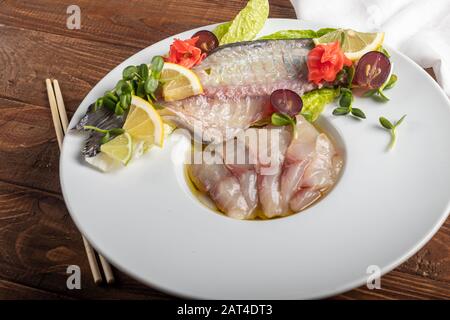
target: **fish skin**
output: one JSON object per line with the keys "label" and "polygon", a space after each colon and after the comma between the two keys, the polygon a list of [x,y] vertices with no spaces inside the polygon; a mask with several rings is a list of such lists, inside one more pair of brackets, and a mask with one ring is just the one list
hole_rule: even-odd
{"label": "fish skin", "polygon": [[211,54],[198,66],[192,70],[198,75],[203,87],[205,94],[209,96],[228,97],[254,96],[269,95],[275,90],[281,88],[290,89],[301,95],[305,91],[304,86],[307,82],[310,88],[316,87],[308,82],[307,55],[314,46],[312,39],[292,39],[290,40],[265,40],[237,43],[220,47]]}
{"label": "fish skin", "polygon": [[[268,118],[273,111],[269,99],[272,92],[279,89],[289,89],[301,95],[318,87],[314,84],[309,82],[307,78],[307,56],[313,45],[312,39],[294,39],[290,40],[266,40],[237,43],[220,47],[213,52],[198,66],[192,69],[199,77],[204,90],[204,94],[173,102],[161,102],[162,105],[179,117],[178,124],[192,130],[195,121],[201,121],[204,132],[202,139],[207,142],[219,142],[232,138],[255,123]],[[216,130],[216,134],[211,133],[205,134],[208,130],[212,131]]]}
{"label": "fish skin", "polygon": [[[86,131],[83,126],[93,126],[98,128],[107,130],[115,128],[121,128],[125,121],[127,112],[119,116],[109,109],[104,107],[95,108],[95,104],[91,104],[88,108],[86,113],[75,126],[72,130],[81,131]],[[96,132],[90,132],[90,133],[81,152],[82,155],[86,157],[93,157],[97,155],[100,151],[101,141],[103,134]]]}

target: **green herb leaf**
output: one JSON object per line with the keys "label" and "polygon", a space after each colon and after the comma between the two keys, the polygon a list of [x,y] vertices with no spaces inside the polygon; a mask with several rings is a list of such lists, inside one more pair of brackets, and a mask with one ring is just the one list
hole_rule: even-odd
{"label": "green herb leaf", "polygon": [[366,117],[364,113],[361,109],[357,108],[352,108],[351,110],[351,114],[354,116],[359,118],[366,119]]}
{"label": "green herb leaf", "polygon": [[355,68],[353,65],[349,67],[345,67],[347,71],[347,78],[348,88],[351,88],[355,73]]}
{"label": "green herb leaf", "polygon": [[384,102],[388,102],[389,100],[389,99],[383,92],[383,90],[379,89],[377,91],[377,95],[375,96],[379,101]]}
{"label": "green herb leaf", "polygon": [[278,113],[273,113],[271,117],[271,121],[273,125],[278,126],[284,126],[292,124],[295,121],[289,115]]}
{"label": "green herb leaf", "polygon": [[164,59],[160,56],[154,56],[152,59],[151,64],[151,68],[153,72],[153,73],[157,74],[161,72],[163,68],[164,64]]}
{"label": "green herb leaf", "polygon": [[294,39],[311,38],[315,38],[317,37],[317,33],[313,30],[282,30],[266,36],[260,37],[259,40],[283,39]]}
{"label": "green herb leaf", "polygon": [[107,130],[101,129],[97,127],[88,125],[83,126],[83,129],[86,130],[91,130],[101,133],[105,134],[109,131]]}
{"label": "green herb leaf", "polygon": [[110,129],[109,132],[112,135],[119,135],[125,132],[125,130],[121,128],[112,128],[114,129]]}
{"label": "green herb leaf", "polygon": [[122,76],[124,80],[131,80],[135,78],[138,71],[137,67],[132,65],[125,68],[122,73]]}
{"label": "green herb leaf", "polygon": [[341,97],[339,101],[339,103],[340,107],[349,109],[351,106],[353,102],[353,96],[352,91],[346,88],[341,88]]}
{"label": "green herb leaf", "polygon": [[394,127],[390,121],[384,117],[380,117],[379,120],[380,124],[385,128],[389,130],[393,129]]}
{"label": "green herb leaf", "polygon": [[103,105],[112,111],[116,110],[115,109],[116,102],[112,100],[106,96],[104,96],[103,99]]}
{"label": "green herb leaf", "polygon": [[318,38],[328,33],[337,30],[333,28],[323,28],[316,31],[308,29],[302,30],[282,30],[271,34],[266,36],[260,37],[259,40],[283,39],[295,39]]}
{"label": "green herb leaf", "polygon": [[389,53],[385,48],[381,46],[378,51],[383,53],[384,54],[389,58],[392,56],[389,54]]}
{"label": "green herb leaf", "polygon": [[107,98],[115,102],[119,101],[118,100],[118,98],[115,93],[111,91],[107,91],[104,96],[104,98]]}
{"label": "green herb leaf", "polygon": [[397,127],[402,123],[406,116],[406,114],[404,115],[396,122],[395,127]]}
{"label": "green herb leaf", "polygon": [[397,75],[393,74],[392,74],[389,80],[383,89],[383,90],[387,90],[390,89],[395,86],[396,83],[398,79]]}
{"label": "green herb leaf", "polygon": [[97,110],[98,108],[103,106],[103,97],[101,97],[97,99],[94,106],[94,110]]}
{"label": "green herb leaf", "polygon": [[126,82],[125,80],[119,80],[116,85],[115,90],[115,94],[116,92],[117,96],[121,96],[123,92],[122,93],[122,89],[127,87]]}
{"label": "green herb leaf", "polygon": [[121,96],[120,97],[120,103],[122,108],[124,109],[128,109],[131,104],[131,100],[132,98],[130,93],[126,93]]}
{"label": "green herb leaf", "polygon": [[376,89],[372,89],[374,90],[370,90],[364,93],[363,96],[366,97],[371,97],[377,93],[379,91]]}
{"label": "green herb leaf", "polygon": [[318,38],[330,32],[332,32],[338,30],[335,28],[322,28],[316,31],[316,37]]}
{"label": "green herb leaf", "polygon": [[391,140],[388,146],[389,149],[392,149],[395,145],[397,137],[396,134],[396,130],[398,126],[402,123],[406,116],[406,114],[405,114],[393,125],[390,121],[383,117],[380,117],[379,120],[382,126],[390,131],[391,136]]}
{"label": "green herb leaf", "polygon": [[139,64],[138,70],[137,72],[141,79],[140,80],[144,81],[148,78],[149,74],[149,69],[147,64],[141,64],[140,66]]}
{"label": "green herb leaf", "polygon": [[101,138],[100,143],[100,144],[104,144],[108,142],[109,141],[111,136],[109,132],[109,131]]}
{"label": "green herb leaf", "polygon": [[345,107],[339,107],[333,110],[333,115],[339,116],[342,115],[347,115],[350,111],[350,109]]}
{"label": "green herb leaf", "polygon": [[145,91],[147,94],[151,94],[156,91],[157,87],[158,89],[159,81],[152,77],[151,77],[146,80],[144,85]]}
{"label": "green herb leaf", "polygon": [[118,102],[117,103],[115,107],[115,110],[114,111],[116,115],[122,115],[124,112],[124,110],[121,105],[120,101]]}
{"label": "green herb leaf", "polygon": [[136,95],[142,98],[145,98],[146,94],[145,89],[144,82],[139,82],[137,86],[136,93]]}

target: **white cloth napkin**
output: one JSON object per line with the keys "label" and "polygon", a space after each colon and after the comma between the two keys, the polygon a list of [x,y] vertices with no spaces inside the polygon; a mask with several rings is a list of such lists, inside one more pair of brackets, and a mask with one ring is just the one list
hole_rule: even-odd
{"label": "white cloth napkin", "polygon": [[449,97],[450,95],[450,0],[338,0],[291,0],[299,19],[320,23],[326,26],[335,26],[354,29],[360,31],[373,31],[380,30],[386,33],[385,42],[408,56],[424,68],[433,68],[438,82]]}

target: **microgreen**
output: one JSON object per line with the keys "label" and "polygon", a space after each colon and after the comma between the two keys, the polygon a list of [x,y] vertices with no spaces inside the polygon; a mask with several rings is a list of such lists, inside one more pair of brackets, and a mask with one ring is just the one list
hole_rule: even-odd
{"label": "microgreen", "polygon": [[381,53],[385,54],[389,59],[391,56],[387,50],[383,47],[381,46],[378,51],[383,52]]}
{"label": "microgreen", "polygon": [[352,105],[354,100],[353,94],[351,90],[347,88],[341,88],[341,95],[339,101],[339,107],[333,110],[333,115],[340,116],[349,114],[357,118],[363,119],[367,118],[366,117],[364,113],[361,109],[353,107]]}
{"label": "microgreen", "polygon": [[160,76],[165,62],[161,56],[153,56],[150,69],[147,64],[141,64],[137,66],[131,65],[125,68],[122,73],[122,79],[118,81],[115,87],[112,91],[105,92],[104,96],[97,99],[95,103],[95,109],[103,106],[109,109],[119,115],[121,115],[130,107],[132,95],[136,95],[147,100],[156,100],[156,92],[160,84]]}
{"label": "microgreen", "polygon": [[276,126],[284,126],[291,125],[293,129],[293,136],[295,140],[297,137],[297,133],[296,118],[282,113],[273,113],[271,117],[271,123]]}
{"label": "microgreen", "polygon": [[351,88],[355,72],[355,69],[353,65],[348,67],[346,65],[336,76],[336,80],[334,81],[342,85],[340,86],[342,87]]}
{"label": "microgreen", "polygon": [[396,132],[396,128],[402,123],[406,116],[406,114],[405,114],[394,124],[384,117],[380,117],[379,120],[381,126],[389,131],[391,135],[391,140],[388,146],[388,149],[392,149],[395,145],[397,139]]}
{"label": "microgreen", "polygon": [[121,128],[114,128],[107,130],[108,129],[103,129],[93,126],[86,125],[86,126],[82,127],[86,130],[90,130],[103,134],[103,136],[100,141],[100,144],[103,144],[107,142],[113,138],[125,132],[125,130]]}

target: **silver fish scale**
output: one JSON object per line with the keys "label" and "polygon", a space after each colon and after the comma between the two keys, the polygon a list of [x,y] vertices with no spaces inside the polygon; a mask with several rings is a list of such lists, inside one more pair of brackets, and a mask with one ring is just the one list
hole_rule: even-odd
{"label": "silver fish scale", "polygon": [[219,91],[233,91],[232,89],[244,88],[249,86],[256,87],[261,87],[278,82],[293,80],[299,80],[306,75],[306,61],[307,55],[312,46],[312,41],[309,39],[301,39],[297,40],[271,40],[259,41],[230,45],[216,51],[205,59],[200,66],[193,69],[198,75],[207,95],[209,94],[213,95]]}

